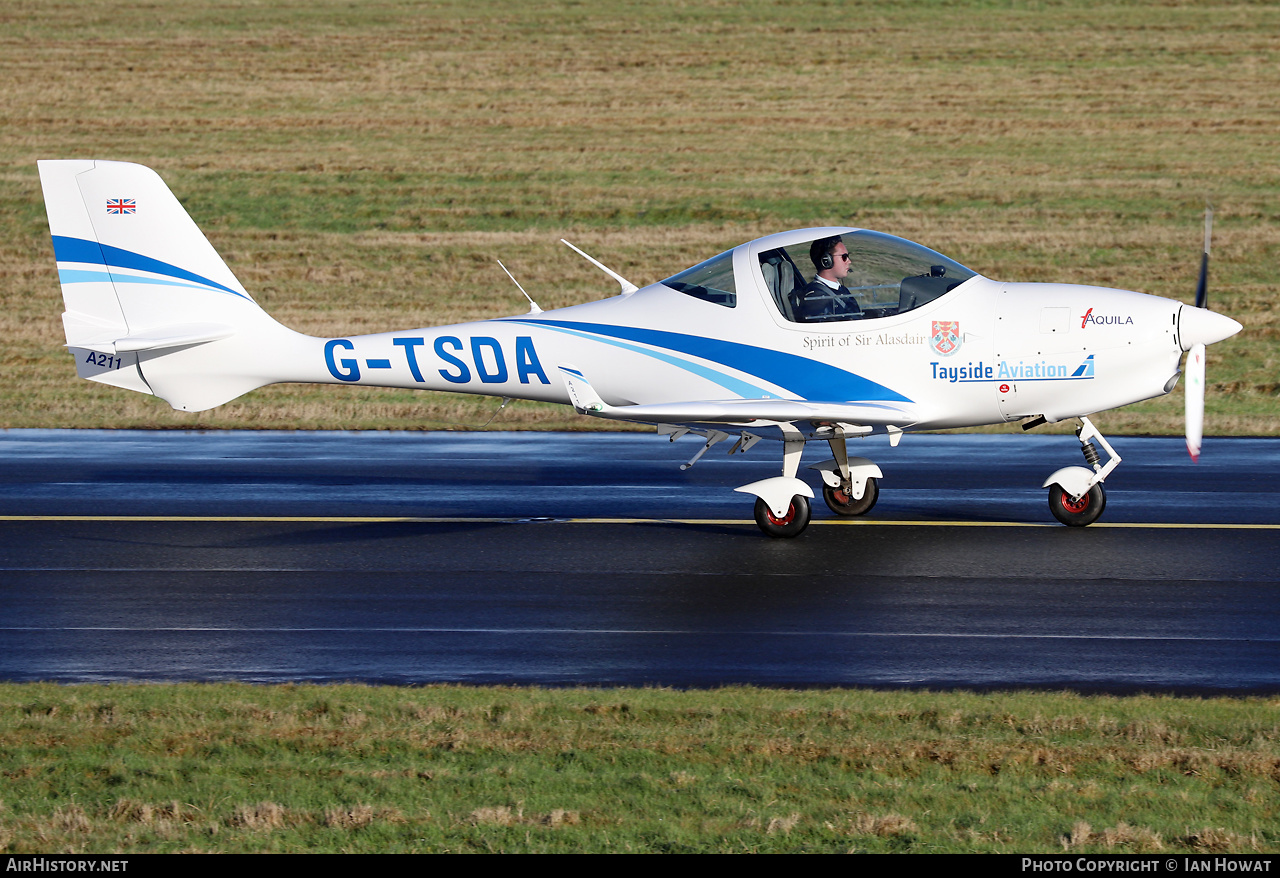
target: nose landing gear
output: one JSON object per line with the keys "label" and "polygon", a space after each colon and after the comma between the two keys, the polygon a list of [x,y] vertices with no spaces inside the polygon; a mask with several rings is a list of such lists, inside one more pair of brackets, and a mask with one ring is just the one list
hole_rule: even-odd
{"label": "nose landing gear", "polygon": [[[1049,488],[1049,507],[1056,519],[1065,525],[1077,527],[1087,526],[1097,521],[1105,509],[1106,497],[1102,483],[1122,460],[1087,417],[1080,417],[1081,425],[1076,432],[1084,457],[1093,469],[1076,466],[1057,470],[1045,482],[1043,486]],[[1095,438],[1110,457],[1104,466],[1097,450],[1091,442]]]}

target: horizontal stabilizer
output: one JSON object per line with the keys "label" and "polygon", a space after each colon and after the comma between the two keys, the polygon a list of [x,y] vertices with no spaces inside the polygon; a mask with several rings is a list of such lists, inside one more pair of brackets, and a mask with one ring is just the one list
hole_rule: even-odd
{"label": "horizontal stabilizer", "polygon": [[226,338],[234,333],[233,327],[221,324],[185,324],[146,331],[115,340],[114,345],[116,352],[152,351],[201,344]]}
{"label": "horizontal stabilizer", "polygon": [[124,335],[126,328],[121,325],[95,325],[97,321],[64,311],[64,323],[69,341],[66,347],[90,350],[110,355],[146,351],[158,351],[202,344],[230,337],[235,331],[233,327],[223,324],[185,324],[152,329]]}

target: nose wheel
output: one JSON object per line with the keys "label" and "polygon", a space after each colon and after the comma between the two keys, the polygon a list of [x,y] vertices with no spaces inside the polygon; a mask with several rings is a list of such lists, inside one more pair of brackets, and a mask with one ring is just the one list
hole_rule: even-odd
{"label": "nose wheel", "polygon": [[1054,484],[1050,487],[1049,496],[1050,509],[1057,520],[1068,526],[1082,527],[1094,523],[1103,513],[1106,503],[1106,494],[1101,483],[1092,486],[1083,495],[1073,496],[1068,493],[1058,484]]}

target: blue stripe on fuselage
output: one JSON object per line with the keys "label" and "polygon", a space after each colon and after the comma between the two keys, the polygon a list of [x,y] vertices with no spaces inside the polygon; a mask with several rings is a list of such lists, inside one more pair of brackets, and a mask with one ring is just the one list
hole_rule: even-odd
{"label": "blue stripe on fuselage", "polygon": [[787,389],[805,399],[813,401],[869,401],[912,402],[909,398],[866,378],[831,365],[799,356],[754,346],[704,337],[658,330],[603,324],[515,318],[514,322],[550,328],[559,328],[622,339],[678,352],[717,363]]}
{"label": "blue stripe on fuselage", "polygon": [[[742,398],[757,399],[767,399],[778,398],[777,394],[736,378],[682,358],[621,341],[602,338],[599,333],[588,332],[552,325],[546,321],[539,323],[543,328],[565,333],[600,343],[607,344],[646,355],[686,370],[721,386]],[[582,374],[573,370],[567,370],[580,377],[587,379]]]}

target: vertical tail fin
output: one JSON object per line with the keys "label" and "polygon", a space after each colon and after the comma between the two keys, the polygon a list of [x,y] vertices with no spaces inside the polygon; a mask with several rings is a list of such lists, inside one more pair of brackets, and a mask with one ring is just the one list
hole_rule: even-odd
{"label": "vertical tail fin", "polygon": [[299,336],[272,320],[251,298],[158,175],[147,167],[129,163],[79,160],[38,162],[65,306],[64,328],[80,377],[159,396],[177,409],[195,411],[211,408],[276,379],[254,366],[264,343],[280,343]]}

